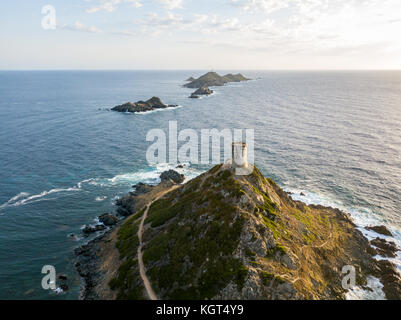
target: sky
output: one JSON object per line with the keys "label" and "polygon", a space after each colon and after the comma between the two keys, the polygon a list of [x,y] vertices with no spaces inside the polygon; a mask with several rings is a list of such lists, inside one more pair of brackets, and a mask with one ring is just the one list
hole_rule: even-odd
{"label": "sky", "polygon": [[154,69],[281,70],[401,69],[401,0],[67,0],[0,0],[0,69]]}

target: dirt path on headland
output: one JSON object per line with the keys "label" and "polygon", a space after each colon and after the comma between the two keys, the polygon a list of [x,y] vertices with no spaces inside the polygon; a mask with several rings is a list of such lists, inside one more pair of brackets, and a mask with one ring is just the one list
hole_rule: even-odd
{"label": "dirt path on headland", "polygon": [[153,290],[149,280],[146,274],[145,265],[144,267],[143,258],[143,251],[142,253],[143,244],[142,240],[144,223],[147,217],[149,209],[150,209],[151,205],[162,197],[167,193],[173,190],[178,187],[174,187],[162,193],[148,204],[144,213],[139,227],[138,234],[139,243],[138,252],[137,257],[138,255],[138,262],[140,274],[148,296],[150,300],[158,300],[157,296]]}
{"label": "dirt path on headland", "polygon": [[[303,254],[305,248],[310,248],[308,249],[317,248],[322,248],[324,247],[332,240],[333,234],[332,232],[333,228],[330,222],[330,233],[326,241],[323,243],[319,245],[312,245],[314,246],[308,245],[303,245],[301,249],[301,254]],[[294,284],[298,281],[302,279],[301,278],[299,275],[299,271],[300,273],[301,266],[296,270],[298,274],[298,277],[292,280],[289,281],[293,284]],[[288,275],[281,275],[281,277],[286,278],[288,278]]]}

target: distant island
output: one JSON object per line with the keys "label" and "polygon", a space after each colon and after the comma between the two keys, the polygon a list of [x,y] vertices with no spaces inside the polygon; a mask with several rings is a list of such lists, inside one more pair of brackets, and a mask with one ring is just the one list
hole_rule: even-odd
{"label": "distant island", "polygon": [[130,102],[124,103],[126,104],[119,105],[111,109],[113,111],[121,112],[138,113],[152,111],[159,109],[173,108],[179,106],[177,105],[167,105],[162,102],[159,97],[152,97],[152,98],[146,101],[139,101],[134,103]]}
{"label": "distant island", "polygon": [[196,88],[216,86],[223,86],[227,83],[234,82],[238,82],[252,80],[245,77],[241,74],[228,74],[224,76],[221,76],[215,72],[209,72],[196,79],[192,77],[188,79],[189,83],[185,84],[184,86],[188,88]]}

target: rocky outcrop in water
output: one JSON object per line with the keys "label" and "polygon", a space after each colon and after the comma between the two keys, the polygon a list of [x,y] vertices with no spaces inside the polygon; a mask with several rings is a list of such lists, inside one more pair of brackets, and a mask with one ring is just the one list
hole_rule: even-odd
{"label": "rocky outcrop in water", "polygon": [[238,82],[250,80],[242,75],[243,74],[235,74],[237,75],[229,74],[222,76],[219,75],[215,72],[209,72],[204,75],[198,78],[193,80],[186,84],[184,86],[188,88],[197,88],[217,86],[223,86],[227,83],[234,82]]}
{"label": "rocky outcrop in water", "polygon": [[201,87],[191,94],[190,98],[199,98],[200,95],[209,95],[213,93],[214,91],[210,89],[207,87]]}
{"label": "rocky outcrop in water", "polygon": [[383,226],[373,226],[369,227],[366,227],[367,230],[370,230],[382,235],[388,236],[392,237],[393,236],[391,232],[389,231],[387,227]]}
{"label": "rocky outcrop in water", "polygon": [[123,112],[136,113],[152,111],[159,109],[173,108],[178,106],[176,105],[165,105],[158,97],[154,97],[146,101],[139,101],[134,103],[130,102],[115,107],[111,109],[112,111]]}

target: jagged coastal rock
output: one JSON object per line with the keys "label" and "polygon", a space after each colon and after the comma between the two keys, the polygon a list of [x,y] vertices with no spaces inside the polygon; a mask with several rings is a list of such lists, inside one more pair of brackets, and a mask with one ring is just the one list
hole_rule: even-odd
{"label": "jagged coastal rock", "polygon": [[[314,205],[308,206],[299,201],[295,201],[270,179],[265,178],[256,168],[250,176],[235,176],[232,166],[226,164],[217,166],[196,178],[182,185],[177,184],[173,178],[178,176],[172,173],[167,174],[160,184],[147,189],[146,193],[130,194],[119,202],[130,217],[90,246],[86,246],[77,252],[81,259],[77,268],[88,284],[85,288],[84,299],[148,299],[139,270],[138,246],[142,245],[143,262],[147,277],[158,299],[344,299],[346,291],[342,285],[342,268],[347,265],[353,265],[357,271],[357,286],[367,289],[367,277],[372,276],[379,278],[384,286],[383,290],[388,299],[401,299],[401,279],[393,263],[385,260],[378,261],[373,258],[376,251],[344,212],[337,209]],[[394,252],[394,245],[373,240],[372,244],[388,253]],[[144,222],[142,242],[137,238],[142,218]]]}
{"label": "jagged coastal rock", "polygon": [[134,103],[130,102],[115,107],[111,109],[112,111],[123,112],[136,113],[152,111],[158,109],[173,108],[178,106],[176,105],[166,105],[157,97],[152,97],[152,98],[146,101],[139,101]]}
{"label": "jagged coastal rock", "polygon": [[392,237],[393,236],[391,232],[389,231],[387,227],[383,226],[370,226],[365,228],[368,230],[370,230],[382,235],[388,236]]}
{"label": "jagged coastal rock", "polygon": [[177,184],[184,182],[185,178],[186,177],[182,174],[181,174],[174,170],[170,170],[163,172],[160,177],[162,182],[164,181],[168,181],[170,180]]}
{"label": "jagged coastal rock", "polygon": [[107,213],[103,214],[104,215],[99,216],[99,222],[105,225],[106,226],[111,226],[115,225],[118,221],[118,219],[115,215]]}
{"label": "jagged coastal rock", "polygon": [[185,87],[190,88],[197,88],[217,86],[223,86],[227,83],[234,82],[238,82],[250,80],[241,74],[232,75],[234,74],[228,74],[224,76],[221,76],[215,72],[209,72],[204,75],[196,79],[191,80],[190,82],[184,85]]}

